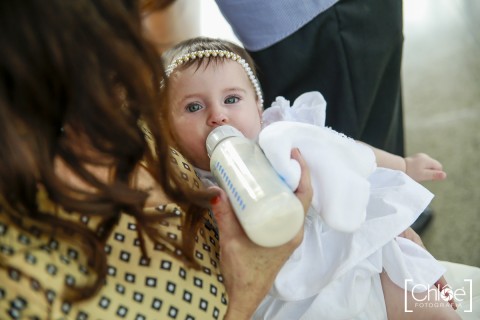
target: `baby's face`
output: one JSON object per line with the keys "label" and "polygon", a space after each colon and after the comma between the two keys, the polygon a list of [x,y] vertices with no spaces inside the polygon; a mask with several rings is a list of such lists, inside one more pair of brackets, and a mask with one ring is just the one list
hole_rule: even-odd
{"label": "baby's face", "polygon": [[186,69],[175,70],[170,77],[171,81],[169,90],[173,125],[175,138],[183,154],[197,167],[209,171],[209,160],[206,150],[205,143],[208,135],[215,127],[223,125],[231,125],[238,129],[248,138],[255,139],[261,130],[261,115],[260,106],[252,84],[242,66],[235,61],[225,60],[224,62],[216,63],[212,61],[206,69],[204,63],[198,70],[196,64]]}

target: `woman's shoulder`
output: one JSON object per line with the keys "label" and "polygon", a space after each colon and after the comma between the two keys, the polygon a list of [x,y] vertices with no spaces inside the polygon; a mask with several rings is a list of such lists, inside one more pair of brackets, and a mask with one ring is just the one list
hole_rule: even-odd
{"label": "woman's shoulder", "polygon": [[[79,244],[62,241],[53,234],[43,234],[32,228],[25,231],[19,228],[9,220],[8,216],[0,212],[0,310],[0,318],[9,317],[10,312],[21,316],[32,315],[42,318],[54,317],[95,318],[109,319],[120,316],[133,319],[164,318],[199,319],[222,318],[227,310],[227,299],[218,259],[218,234],[210,214],[204,212],[204,222],[195,236],[194,249],[194,257],[199,267],[193,268],[184,263],[181,258],[182,252],[176,251],[174,244],[182,240],[182,223],[185,213],[180,207],[173,203],[166,203],[152,207],[146,208],[147,216],[166,215],[170,217],[159,222],[148,223],[142,232],[155,236],[162,235],[165,240],[155,243],[148,237],[139,237],[138,223],[134,217],[123,213],[105,243],[104,250],[107,256],[107,274],[105,282],[98,293],[88,300],[73,304],[60,298],[66,286],[81,286],[91,281],[89,264]],[[141,241],[145,241],[148,257],[142,256]],[[92,222],[85,217],[79,217],[79,222],[88,225]],[[49,208],[48,199],[43,199],[45,208]]]}
{"label": "woman's shoulder", "polygon": [[144,238],[148,258],[143,256],[140,249],[140,240],[135,219],[131,216],[123,215],[105,245],[108,262],[107,278],[104,286],[98,294],[90,300],[75,306],[76,312],[83,312],[91,316],[108,319],[121,315],[134,319],[151,318],[206,319],[223,318],[227,308],[227,297],[219,267],[218,252],[218,236],[209,215],[205,215],[205,221],[195,237],[194,257],[200,268],[188,267],[180,257],[185,253],[175,250],[174,244],[180,241],[182,236],[182,227],[179,219],[174,218],[184,214],[180,207],[171,203],[147,209],[151,214],[170,214],[173,218],[164,220],[148,232],[157,232],[169,240],[153,243],[148,237]]}
{"label": "woman's shoulder", "polygon": [[88,261],[81,253],[80,244],[73,242],[67,243],[56,238],[55,231],[46,232],[27,219],[14,222],[10,215],[6,214],[8,207],[3,201],[0,206],[0,317],[25,318],[29,317],[41,319],[48,318],[51,309],[62,292],[65,286],[80,286],[88,282]]}

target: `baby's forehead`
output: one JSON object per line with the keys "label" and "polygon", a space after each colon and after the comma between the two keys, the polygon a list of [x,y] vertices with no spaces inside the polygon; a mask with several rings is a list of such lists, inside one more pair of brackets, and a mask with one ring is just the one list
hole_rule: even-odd
{"label": "baby's forehead", "polygon": [[240,83],[247,81],[254,90],[254,86],[250,83],[248,75],[241,65],[234,61],[226,59],[223,60],[219,59],[203,59],[201,62],[200,60],[187,64],[183,64],[175,69],[170,75],[170,79],[180,79],[184,80],[190,78],[199,76],[203,77],[212,78],[219,76],[226,78],[230,82]]}

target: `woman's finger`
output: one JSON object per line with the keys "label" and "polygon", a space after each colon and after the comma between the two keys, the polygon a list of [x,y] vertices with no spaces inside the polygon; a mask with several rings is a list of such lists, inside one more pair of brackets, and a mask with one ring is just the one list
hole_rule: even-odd
{"label": "woman's finger", "polygon": [[302,203],[304,207],[305,213],[306,214],[311,204],[313,193],[312,185],[311,181],[310,172],[308,166],[306,162],[302,156],[299,149],[295,148],[296,149],[292,149],[291,155],[292,159],[296,160],[300,164],[301,174],[299,184],[295,193],[296,195]]}

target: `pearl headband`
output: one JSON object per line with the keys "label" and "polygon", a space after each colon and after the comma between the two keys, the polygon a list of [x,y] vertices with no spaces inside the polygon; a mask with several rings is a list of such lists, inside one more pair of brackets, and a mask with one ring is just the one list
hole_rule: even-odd
{"label": "pearl headband", "polygon": [[203,50],[199,51],[196,51],[185,54],[174,60],[165,70],[167,77],[169,77],[175,68],[190,60],[214,57],[224,57],[230,59],[239,63],[244,69],[255,90],[257,96],[262,106],[264,102],[258,79],[255,76],[251,68],[248,64],[242,57],[235,53],[230,51],[224,50]]}

